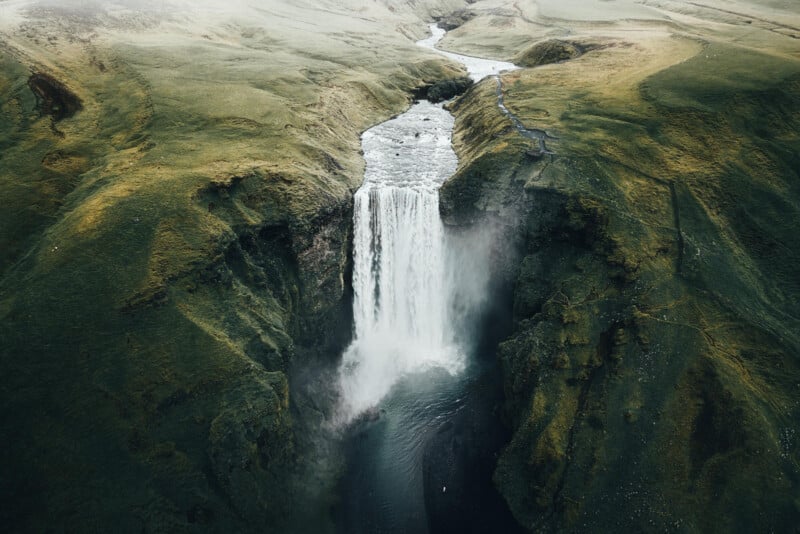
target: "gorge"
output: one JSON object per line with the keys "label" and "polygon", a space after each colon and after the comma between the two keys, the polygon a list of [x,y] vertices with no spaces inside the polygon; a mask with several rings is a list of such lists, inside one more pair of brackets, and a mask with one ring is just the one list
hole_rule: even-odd
{"label": "gorge", "polygon": [[[354,197],[354,340],[344,354],[340,375],[341,401],[339,416],[348,422],[367,411],[368,429],[356,424],[343,481],[345,509],[342,529],[346,532],[478,532],[499,528],[512,533],[514,524],[491,485],[491,454],[496,454],[505,433],[501,425],[490,422],[492,411],[501,397],[491,356],[479,360],[474,352],[480,348],[479,320],[489,299],[492,235],[471,229],[454,234],[440,220],[438,189],[457,169],[457,160],[451,146],[453,118],[442,106],[423,101],[414,104],[408,111],[363,133],[362,142],[366,166],[364,183]],[[464,57],[469,75],[475,81],[513,66],[506,63]],[[433,49],[444,33],[432,24],[432,37],[417,43]],[[469,411],[468,422],[458,412]],[[470,448],[480,453],[466,452],[458,448]],[[467,433],[470,445],[462,445]]]}
{"label": "gorge", "polygon": [[800,202],[800,20],[793,0],[474,0],[320,0],[315,2],[276,0],[0,0],[0,342],[1,522],[8,531],[231,532],[791,532],[800,521],[800,332],[799,240]]}

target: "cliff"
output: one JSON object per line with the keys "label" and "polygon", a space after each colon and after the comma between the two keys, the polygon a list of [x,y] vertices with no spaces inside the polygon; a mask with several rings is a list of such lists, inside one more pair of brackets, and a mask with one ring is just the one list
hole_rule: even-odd
{"label": "cliff", "polygon": [[304,371],[331,364],[350,334],[349,257],[352,194],[362,179],[359,132],[407,108],[412,95],[464,73],[414,44],[429,20],[442,17],[454,29],[442,45],[467,54],[523,60],[533,67],[502,76],[504,104],[541,144],[521,135],[498,107],[495,81],[478,83],[453,105],[460,169],[441,191],[443,217],[452,225],[490,225],[496,232],[496,299],[514,315],[513,333],[497,350],[504,376],[506,421],[514,433],[494,469],[494,480],[518,522],[530,531],[788,531],[799,523],[800,326],[799,241],[800,22],[790,0],[684,3],[667,1],[483,0],[460,12],[465,2],[240,2],[123,2],[98,5],[0,1],[0,328],[2,521],[7,530],[142,531],[330,531],[329,513],[337,465],[316,464],[312,431],[325,414],[327,387]]}
{"label": "cliff", "polygon": [[[798,235],[794,229],[800,219],[799,154],[800,66],[795,30],[777,14],[768,21],[714,11],[711,7],[687,8],[695,18],[659,22],[668,4],[661,4],[652,21],[598,22],[557,21],[571,30],[572,40],[591,49],[571,61],[503,75],[504,104],[527,127],[546,131],[549,156],[523,138],[496,106],[495,82],[485,80],[454,105],[461,168],[442,190],[442,211],[451,225],[503,220],[505,242],[515,245],[497,266],[513,287],[514,334],[498,348],[505,376],[506,412],[515,434],[499,460],[494,479],[518,521],[530,531],[631,531],[742,532],[791,530],[800,518],[797,385],[800,378]],[[485,25],[508,27],[506,57],[513,55],[517,28],[531,28],[526,13],[507,12],[504,19],[496,9],[480,14],[451,35],[450,45],[470,50]]]}

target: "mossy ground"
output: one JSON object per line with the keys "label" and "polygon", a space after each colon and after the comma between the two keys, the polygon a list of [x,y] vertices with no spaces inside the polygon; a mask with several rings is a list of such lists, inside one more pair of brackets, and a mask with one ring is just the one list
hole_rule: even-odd
{"label": "mossy ground", "polygon": [[[349,303],[345,279],[348,259],[351,195],[362,179],[359,132],[409,106],[412,89],[461,72],[412,43],[436,8],[425,3],[392,11],[377,5],[357,18],[347,3],[331,5],[325,14],[276,1],[262,2],[244,12],[170,10],[160,14],[115,7],[95,11],[49,6],[21,12],[3,19],[0,46],[0,189],[5,206],[0,215],[0,362],[3,373],[1,522],[13,531],[41,531],[58,526],[68,531],[257,531],[296,528],[284,523],[295,511],[328,529],[324,473],[307,489],[303,436],[295,435],[287,372],[294,357],[329,354],[349,337]],[[41,113],[27,81],[32,72],[47,73],[80,99],[83,109],[59,121]],[[323,495],[319,502],[307,502],[309,492]]]}
{"label": "mossy ground", "polygon": [[786,54],[788,38],[747,37],[750,42],[773,43],[759,51],[728,42],[735,29],[715,26],[715,39],[698,40],[707,30],[696,25],[672,27],[651,23],[642,35],[617,33],[621,24],[595,25],[591,31],[576,22],[586,40],[599,46],[576,60],[504,75],[505,104],[527,127],[544,129],[559,139],[547,142],[557,155],[534,161],[524,155],[528,147],[495,107],[492,84],[476,86],[455,107],[461,169],[442,191],[444,215],[453,223],[476,223],[488,215],[521,224],[513,294],[517,331],[498,352],[505,370],[508,413],[516,434],[498,463],[495,480],[519,521],[532,531],[617,530],[733,531],[792,530],[800,517],[797,389],[800,384],[797,225],[800,220],[800,196],[797,155],[800,151],[800,62]]}
{"label": "mossy ground", "polygon": [[[325,493],[326,477],[297,478],[306,454],[285,372],[298,357],[323,354],[340,344],[347,325],[347,252],[351,193],[361,180],[358,133],[408,106],[410,90],[459,73],[456,68],[413,46],[426,18],[463,7],[461,1],[376,4],[326,2],[322,12],[270,0],[228,19],[196,2],[200,15],[43,7],[25,12],[3,5],[0,51],[0,322],[3,436],[0,521],[10,530],[153,531],[282,529],[296,507],[315,529],[326,528],[327,500],[305,507],[310,490]],[[517,331],[500,347],[513,437],[494,476],[517,519],[531,530],[789,531],[798,524],[798,360],[798,143],[800,96],[796,14],[788,1],[687,4],[671,2],[516,2],[485,0],[469,5],[476,15],[450,34],[443,44],[475,55],[509,59],[545,38],[565,38],[593,49],[577,59],[504,76],[505,104],[529,127],[551,132],[555,158],[526,156],[530,145],[496,108],[493,83],[475,85],[455,107],[462,167],[442,191],[443,212],[450,223],[478,223],[488,215],[502,228],[500,273],[513,281]],[[50,75],[81,100],[82,110],[60,120],[41,115],[27,81],[33,71]],[[568,11],[595,21],[554,20]]]}

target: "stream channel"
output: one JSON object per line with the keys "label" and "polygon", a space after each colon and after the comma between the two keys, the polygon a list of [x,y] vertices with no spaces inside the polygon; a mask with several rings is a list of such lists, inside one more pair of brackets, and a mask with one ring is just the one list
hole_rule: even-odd
{"label": "stream channel", "polygon": [[[489,261],[490,237],[446,228],[440,220],[438,188],[456,171],[457,159],[452,147],[453,116],[440,105],[421,100],[404,113],[363,133],[362,142],[366,166],[364,183],[354,197],[354,339],[344,355],[338,378],[342,399],[338,418],[350,428],[346,442],[346,469],[340,488],[341,504],[336,511],[337,527],[341,533],[515,532],[515,523],[490,479],[500,449],[510,437],[498,419],[502,396],[494,349],[503,333],[489,310],[491,281]],[[434,48],[445,32],[431,24],[432,36],[417,43],[464,64],[474,82],[516,67],[512,64],[453,54]]]}

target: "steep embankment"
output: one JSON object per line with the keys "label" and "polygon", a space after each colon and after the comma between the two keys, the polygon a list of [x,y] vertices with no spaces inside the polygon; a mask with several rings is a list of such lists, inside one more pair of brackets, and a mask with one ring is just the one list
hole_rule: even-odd
{"label": "steep embankment", "polygon": [[[560,139],[547,141],[555,157],[537,155],[494,105],[494,87],[485,83],[472,90],[454,106],[461,168],[441,191],[444,214],[454,225],[501,218],[520,247],[504,267],[513,273],[515,332],[498,351],[504,368],[508,413],[515,435],[499,461],[494,479],[518,520],[530,530],[790,531],[800,519],[800,455],[798,448],[800,363],[799,252],[800,192],[800,65],[796,36],[785,36],[786,24],[713,18],[714,10],[689,7],[680,14],[681,23],[551,23],[571,28],[574,42],[594,48],[577,60],[504,75],[505,104],[525,125],[544,129]],[[483,24],[502,25],[496,9],[474,18],[459,30],[474,41]],[[516,44],[514,28],[532,22],[509,10],[509,43]]]}
{"label": "steep embankment", "polygon": [[[2,372],[2,523],[7,530],[40,531],[62,524],[67,530],[172,531],[199,525],[222,531],[261,530],[281,523],[295,506],[306,506],[304,482],[289,482],[306,458],[294,434],[286,372],[294,358],[336,350],[349,337],[349,304],[346,285],[352,194],[363,174],[358,133],[407,106],[410,92],[424,82],[458,75],[457,69],[412,44],[432,3],[411,8],[326,2],[308,8],[277,1],[204,10],[202,3],[156,2],[152,12],[114,5],[76,8],[3,2],[0,55],[0,192],[5,206],[0,214],[0,365]],[[327,510],[303,509],[304,518],[324,518]],[[325,491],[324,481],[316,480],[309,491]]]}

